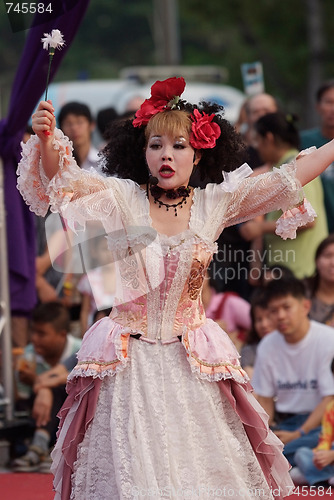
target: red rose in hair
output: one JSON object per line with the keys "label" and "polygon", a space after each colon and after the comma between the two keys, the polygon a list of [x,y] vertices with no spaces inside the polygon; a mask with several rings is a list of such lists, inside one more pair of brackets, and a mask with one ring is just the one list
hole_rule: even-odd
{"label": "red rose in hair", "polygon": [[153,116],[159,112],[163,111],[164,108],[166,104],[164,101],[164,104],[158,107],[151,102],[151,99],[146,99],[141,106],[137,111],[135,115],[135,119],[133,121],[133,126],[136,127],[144,125],[146,125],[152,116]]}
{"label": "red rose in hair", "polygon": [[192,132],[191,136],[190,141],[191,146],[195,149],[205,149],[212,148],[216,145],[216,141],[219,137],[221,133],[221,130],[218,124],[212,121],[215,116],[214,112],[211,116],[205,113],[201,114],[197,109],[195,109],[192,117],[191,117],[193,121],[192,126]]}
{"label": "red rose in hair", "polygon": [[153,99],[159,103],[159,101],[164,101],[168,103],[171,100],[176,96],[180,97],[184,90],[185,86],[185,80],[181,77],[179,78],[173,77],[167,79],[163,81],[158,81],[153,84],[151,88],[151,96],[150,100]]}
{"label": "red rose in hair", "polygon": [[151,88],[151,97],[145,100],[137,112],[133,121],[133,126],[137,127],[138,126],[146,125],[152,116],[160,112],[165,110],[169,102],[173,100],[175,97],[179,97],[183,92],[185,87],[185,80],[181,77],[179,78],[173,77],[162,81],[158,81],[153,84]]}

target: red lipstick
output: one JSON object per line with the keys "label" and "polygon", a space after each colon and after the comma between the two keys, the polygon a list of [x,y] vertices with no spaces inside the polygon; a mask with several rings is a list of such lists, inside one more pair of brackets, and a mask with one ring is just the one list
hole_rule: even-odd
{"label": "red lipstick", "polygon": [[160,169],[159,168],[159,173],[161,177],[165,178],[169,178],[173,176],[175,172],[169,165],[162,165]]}

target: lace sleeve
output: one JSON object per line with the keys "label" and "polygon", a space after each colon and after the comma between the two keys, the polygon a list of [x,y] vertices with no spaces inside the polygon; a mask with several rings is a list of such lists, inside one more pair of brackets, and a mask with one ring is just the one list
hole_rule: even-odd
{"label": "lace sleeve", "polygon": [[115,204],[113,192],[118,179],[104,177],[99,174],[93,168],[89,171],[82,170],[77,164],[72,154],[72,144],[60,129],[56,129],[53,144],[54,149],[59,150],[59,171],[51,180],[45,175],[40,157],[40,144],[37,136],[32,136],[26,144],[22,144],[22,157],[17,169],[18,177],[17,186],[26,203],[30,206],[30,209],[38,215],[45,216],[50,206],[51,212],[60,212],[68,221],[70,226],[75,223],[84,226],[85,220],[101,220],[111,214]]}
{"label": "lace sleeve", "polygon": [[296,177],[296,163],[294,161],[288,164],[283,165],[279,168],[274,168],[272,172],[265,173],[257,176],[245,179],[239,183],[238,187],[231,195],[224,218],[226,227],[254,218],[259,215],[279,209],[285,212],[293,207],[302,204],[304,197],[304,193],[301,185],[299,181]]}
{"label": "lace sleeve", "polygon": [[235,171],[224,176],[224,182],[220,184],[208,184],[196,214],[196,224],[204,222],[204,234],[211,239],[216,240],[225,227],[235,225],[272,211],[280,209],[284,212],[282,216],[277,222],[277,232],[283,239],[295,237],[295,229],[314,219],[315,213],[310,205],[304,198],[304,193],[301,185],[296,176],[296,162],[295,160],[271,171],[254,177],[248,177],[251,170],[248,166],[244,165]]}

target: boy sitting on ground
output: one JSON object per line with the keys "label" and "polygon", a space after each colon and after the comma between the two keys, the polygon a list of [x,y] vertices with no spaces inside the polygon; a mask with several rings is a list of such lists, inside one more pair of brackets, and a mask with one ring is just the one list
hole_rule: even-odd
{"label": "boy sitting on ground", "polygon": [[[50,446],[54,444],[59,421],[57,415],[66,397],[65,384],[51,389],[41,387],[35,394],[34,387],[39,375],[54,367],[78,351],[82,340],[69,335],[70,319],[67,308],[58,302],[51,302],[38,305],[32,314],[31,329],[31,343],[25,348],[24,353],[18,364],[17,371],[17,392],[18,396],[17,407],[24,407],[30,411],[35,426],[35,430],[32,441],[27,453],[14,461],[13,466],[16,471],[26,472],[37,471],[48,459]],[[52,409],[48,413],[41,417],[41,409],[43,405]]]}

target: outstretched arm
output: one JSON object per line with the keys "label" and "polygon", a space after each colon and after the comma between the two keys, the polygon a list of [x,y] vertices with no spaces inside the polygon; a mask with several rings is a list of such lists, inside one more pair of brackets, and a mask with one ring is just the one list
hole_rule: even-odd
{"label": "outstretched arm", "polygon": [[[320,425],[325,409],[329,402],[333,401],[333,396],[325,396],[321,401],[311,413],[300,429],[306,433],[306,434],[312,430]],[[294,431],[279,430],[274,433],[281,439],[281,441],[285,444],[302,436],[302,432],[298,429]]]}
{"label": "outstretched arm", "polygon": [[59,169],[59,155],[58,151],[54,149],[52,144],[56,122],[54,114],[54,109],[50,100],[40,102],[36,111],[32,117],[32,127],[40,141],[40,150],[42,162],[45,173],[50,180],[58,171]]}
{"label": "outstretched arm", "polygon": [[323,146],[309,154],[302,155],[297,157],[296,166],[296,176],[303,186],[311,181],[325,170],[334,160],[334,139]]}

